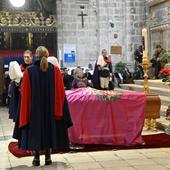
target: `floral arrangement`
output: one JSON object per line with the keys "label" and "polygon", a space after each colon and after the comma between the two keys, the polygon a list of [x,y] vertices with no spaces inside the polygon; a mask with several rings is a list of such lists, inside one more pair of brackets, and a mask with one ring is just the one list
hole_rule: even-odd
{"label": "floral arrangement", "polygon": [[165,82],[170,82],[170,69],[166,68],[164,68],[160,70],[160,78],[162,78],[162,81]]}
{"label": "floral arrangement", "polygon": [[90,93],[91,94],[96,96],[101,100],[108,101],[120,99],[120,97],[124,94],[120,91],[116,90],[112,91],[114,90],[100,90],[92,88],[89,87],[88,89]]}
{"label": "floral arrangement", "polygon": [[[168,83],[170,86],[170,69],[166,68],[164,68],[160,70],[160,77],[161,77],[163,82]],[[169,105],[166,111],[166,119],[169,120],[170,120],[170,105]]]}

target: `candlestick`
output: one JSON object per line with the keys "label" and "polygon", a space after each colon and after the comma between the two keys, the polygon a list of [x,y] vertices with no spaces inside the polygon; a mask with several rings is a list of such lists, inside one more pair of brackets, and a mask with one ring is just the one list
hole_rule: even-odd
{"label": "candlestick", "polygon": [[[141,64],[143,68],[144,76],[143,75],[144,79],[144,92],[147,94],[149,94],[150,90],[149,92],[148,77],[148,73],[149,69],[151,66],[151,64],[148,59],[148,44],[147,42],[148,38],[147,34],[147,30],[148,29],[144,28],[142,30],[142,35],[144,39],[144,48],[143,55],[142,64]],[[151,129],[155,130],[155,121],[156,123],[155,119],[145,119],[145,126],[147,130]]]}
{"label": "candlestick", "polygon": [[144,91],[145,93],[149,93],[148,78],[148,73],[149,69],[151,66],[150,62],[149,64],[148,55],[148,50],[147,35],[147,30],[148,29],[144,28],[142,30],[142,35],[144,39],[144,48],[145,46],[143,53],[142,65],[144,73]]}
{"label": "candlestick", "polygon": [[142,30],[142,35],[144,38],[144,52],[145,50],[147,54],[148,52],[148,45],[147,40],[148,38],[147,34],[147,30],[148,29],[144,28]]}

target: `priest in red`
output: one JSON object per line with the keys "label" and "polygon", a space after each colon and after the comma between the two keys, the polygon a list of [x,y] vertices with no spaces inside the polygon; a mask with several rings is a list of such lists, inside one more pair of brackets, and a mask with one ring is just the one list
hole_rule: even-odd
{"label": "priest in red", "polygon": [[48,51],[45,47],[41,46],[36,49],[36,60],[34,64],[26,68],[24,75],[22,79],[21,88],[21,98],[20,113],[17,121],[15,125],[13,137],[18,140],[19,148],[26,150],[34,150],[34,154],[33,165],[38,167],[40,164],[39,154],[40,150],[45,150],[45,165],[48,165],[52,163],[50,153],[51,149],[63,148],[67,148],[69,145],[68,133],[67,129],[72,125],[72,123],[66,98],[64,89],[63,80],[60,71],[58,67],[48,63],[47,58],[49,55]]}

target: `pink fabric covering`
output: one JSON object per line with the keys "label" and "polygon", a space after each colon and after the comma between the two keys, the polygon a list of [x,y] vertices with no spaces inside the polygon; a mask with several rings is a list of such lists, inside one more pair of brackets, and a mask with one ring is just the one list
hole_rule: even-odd
{"label": "pink fabric covering", "polygon": [[[73,122],[73,126],[69,130],[69,135],[71,143],[82,144],[101,144],[124,145],[129,145],[142,144],[142,139],[141,134],[144,123],[144,116],[146,101],[146,95],[142,92],[131,92],[123,91],[125,92],[115,91],[101,91],[90,88],[80,88],[78,89],[70,90],[66,91],[66,93]],[[110,96],[111,99],[102,98],[102,94],[106,97]],[[109,94],[104,95],[108,92]]]}

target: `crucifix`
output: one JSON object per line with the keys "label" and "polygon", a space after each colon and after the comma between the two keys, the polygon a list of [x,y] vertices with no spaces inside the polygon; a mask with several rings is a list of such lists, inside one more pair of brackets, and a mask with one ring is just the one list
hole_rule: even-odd
{"label": "crucifix", "polygon": [[77,15],[80,16],[81,16],[82,22],[82,28],[84,28],[84,16],[87,16],[87,14],[84,14],[82,10],[80,14]]}

